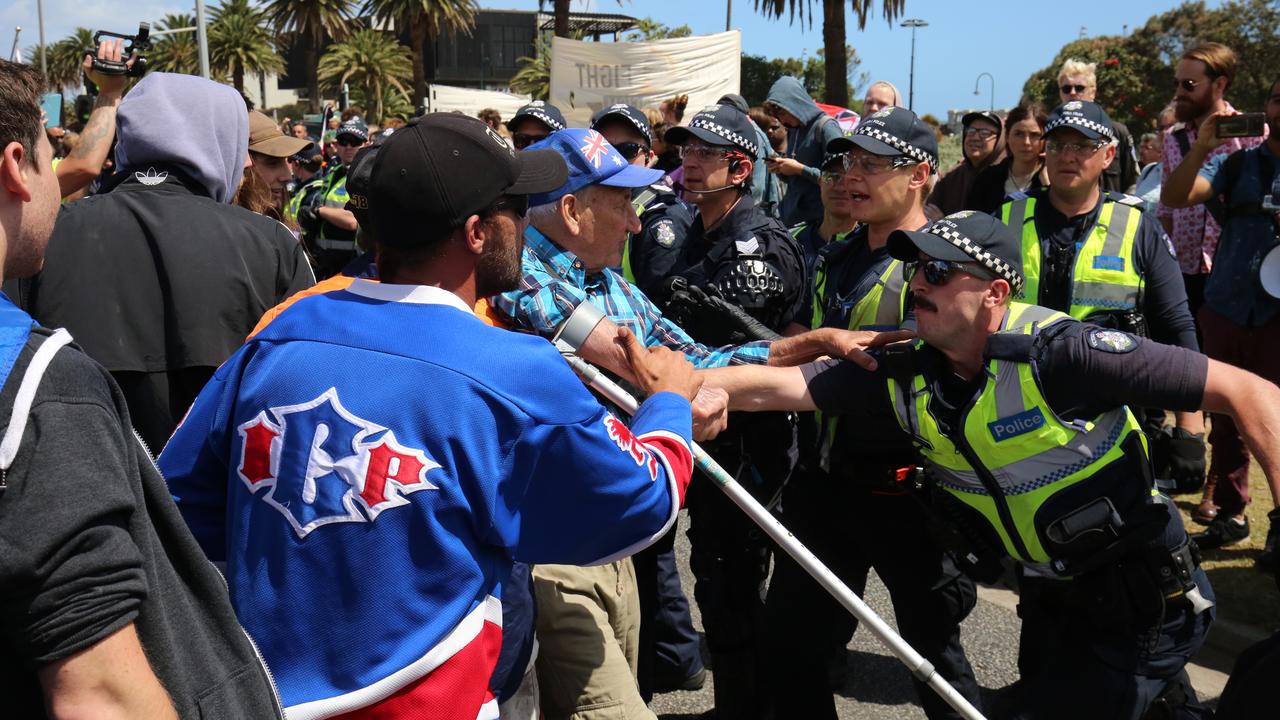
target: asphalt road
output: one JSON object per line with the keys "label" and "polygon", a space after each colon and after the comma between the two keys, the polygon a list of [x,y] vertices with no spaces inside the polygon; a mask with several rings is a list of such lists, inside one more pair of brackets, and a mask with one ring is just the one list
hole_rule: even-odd
{"label": "asphalt road", "polygon": [[[847,649],[846,659],[848,671],[845,684],[835,695],[838,716],[843,720],[923,720],[925,715],[918,705],[909,672],[869,632],[860,628]],[[1017,677],[1017,644],[1020,622],[1014,610],[1015,596],[1010,591],[983,589],[975,608],[962,625],[962,640],[980,685],[986,691],[993,691],[1012,683]],[[662,720],[693,720],[713,709],[714,668],[710,670],[706,685],[697,692],[673,692],[656,695],[650,706]],[[1226,678],[1221,672],[1203,668],[1190,668],[1193,683],[1202,698],[1216,698]],[[894,624],[893,610],[884,586],[873,576],[869,580],[864,601],[890,624]],[[687,528],[687,518],[683,512],[676,544],[677,559],[686,593],[692,601],[692,579],[688,571],[689,546],[683,530]],[[691,602],[695,626],[701,632],[701,619],[696,604]],[[787,720],[787,714],[779,712],[777,720]]]}

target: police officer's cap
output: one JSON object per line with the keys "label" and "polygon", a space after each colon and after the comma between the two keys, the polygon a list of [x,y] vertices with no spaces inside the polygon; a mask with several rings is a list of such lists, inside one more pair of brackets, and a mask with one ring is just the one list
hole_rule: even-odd
{"label": "police officer's cap", "polygon": [[1018,234],[994,217],[984,213],[966,210],[949,215],[936,221],[923,231],[896,230],[889,235],[887,246],[890,256],[908,262],[918,261],[921,254],[933,259],[976,263],[1009,283],[1014,294],[1020,294],[1023,286],[1021,241]]}
{"label": "police officer's cap", "polygon": [[533,118],[545,124],[552,132],[565,129],[567,125],[566,119],[560,110],[555,106],[539,99],[520,107],[513,116],[505,123],[509,130],[518,125],[520,121],[526,118]]}
{"label": "police officer's cap", "polygon": [[919,162],[927,162],[935,173],[939,166],[937,140],[932,126],[924,122],[911,110],[895,106],[889,106],[861,119],[853,135],[835,138],[827,143],[826,152],[832,154],[847,152],[856,147],[875,155],[888,156],[907,156]]}
{"label": "police officer's cap", "polygon": [[500,135],[479,119],[455,113],[436,113],[414,118],[382,143],[371,168],[368,198],[370,226],[383,244],[412,242],[428,230],[460,228],[470,216],[480,213],[503,195],[528,195],[551,191],[565,184],[568,172],[563,158],[555,151],[526,151],[517,154]]}
{"label": "police officer's cap", "polygon": [[1112,120],[1101,106],[1093,102],[1084,100],[1071,100],[1057,107],[1049,114],[1045,127],[1045,136],[1047,137],[1056,130],[1064,128],[1075,130],[1092,140],[1114,141],[1116,136]]}
{"label": "police officer's cap", "polygon": [[611,118],[617,118],[630,124],[643,136],[647,144],[652,144],[652,135],[650,126],[646,117],[643,112],[633,106],[619,103],[603,108],[591,117],[590,128],[597,131],[604,120]]}
{"label": "police officer's cap", "polygon": [[340,125],[335,134],[335,138],[339,138],[344,136],[348,136],[356,138],[362,143],[367,141],[369,137],[368,125],[359,117],[352,117]]}
{"label": "police officer's cap", "polygon": [[755,157],[758,151],[757,137],[754,124],[750,117],[732,105],[724,104],[714,104],[706,107],[696,113],[690,120],[687,127],[679,126],[668,129],[663,139],[669,144],[684,145],[691,137],[695,137],[710,145],[735,147],[751,157]]}

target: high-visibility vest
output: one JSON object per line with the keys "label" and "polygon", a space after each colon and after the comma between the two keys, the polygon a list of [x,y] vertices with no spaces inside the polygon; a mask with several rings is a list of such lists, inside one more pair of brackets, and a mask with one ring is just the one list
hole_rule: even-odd
{"label": "high-visibility vest", "polygon": [[[1135,267],[1134,246],[1142,217],[1141,208],[1110,200],[1104,200],[1098,219],[1078,250],[1072,272],[1070,307],[1061,309],[1073,318],[1083,319],[1100,312],[1139,310],[1141,306],[1144,280]],[[1042,260],[1042,245],[1033,220],[1037,199],[1023,196],[1003,204],[1001,218],[1004,223],[1015,230],[1021,227],[1023,271],[1025,283],[1022,297],[1029,303],[1038,303]]]}
{"label": "high-visibility vest", "polygon": [[[917,371],[907,388],[892,376],[888,382],[896,416],[901,426],[916,439],[937,486],[981,515],[995,531],[1009,555],[1034,570],[1049,571],[1050,556],[1039,528],[1047,526],[1046,518],[1036,515],[1049,499],[1126,457],[1125,447],[1137,448],[1145,464],[1148,445],[1134,416],[1125,406],[1113,408],[1090,420],[1063,421],[1048,405],[1034,366],[1029,362],[991,358],[985,363],[983,388],[959,413],[962,435],[955,444],[940,428],[930,409],[934,384]],[[1069,320],[1063,313],[1032,305],[1011,302],[999,333],[1035,335],[1045,326]],[[1135,433],[1141,442],[1125,443]]]}
{"label": "high-visibility vest", "polygon": [[[903,265],[901,261],[891,260],[886,267],[858,298],[842,298],[842,302],[853,302],[846,328],[853,330],[893,330],[899,328],[905,315],[905,304],[908,291],[903,274]],[[828,311],[837,298],[828,297],[827,284],[830,273],[826,256],[820,256],[815,267],[812,328],[822,327]],[[806,226],[802,224],[792,229],[792,237],[796,239]],[[842,242],[848,234],[838,236],[831,242]]]}

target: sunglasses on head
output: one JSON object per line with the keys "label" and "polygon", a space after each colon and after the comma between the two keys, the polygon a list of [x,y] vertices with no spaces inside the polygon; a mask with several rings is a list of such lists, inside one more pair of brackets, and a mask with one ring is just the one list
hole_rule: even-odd
{"label": "sunglasses on head", "polygon": [[1059,87],[1063,94],[1083,94],[1088,88],[1088,86],[1081,84],[1064,84]]}
{"label": "sunglasses on head", "polygon": [[643,143],[625,142],[613,144],[613,146],[626,160],[630,161],[642,153],[648,153],[650,149],[649,146]]}
{"label": "sunglasses on head", "polygon": [[496,213],[502,210],[509,210],[516,214],[519,218],[524,218],[528,212],[529,206],[529,197],[526,195],[504,195],[493,202],[486,210],[483,214],[488,215]]}
{"label": "sunglasses on head", "polygon": [[922,272],[926,280],[930,285],[943,286],[952,278],[955,270],[985,280],[992,280],[996,277],[985,269],[969,264],[937,259],[931,259],[905,263],[903,267],[905,283],[910,284],[917,273]]}
{"label": "sunglasses on head", "polygon": [[548,135],[543,135],[524,133],[516,133],[512,135],[513,144],[516,150],[521,150],[546,138]]}

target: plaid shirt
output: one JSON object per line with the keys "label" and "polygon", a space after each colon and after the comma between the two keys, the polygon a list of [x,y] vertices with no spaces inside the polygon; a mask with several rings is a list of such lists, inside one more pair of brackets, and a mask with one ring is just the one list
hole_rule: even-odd
{"label": "plaid shirt", "polygon": [[581,302],[589,300],[602,309],[609,320],[632,331],[646,347],[662,346],[681,353],[696,367],[705,368],[736,364],[762,364],[768,361],[769,342],[752,342],[741,345],[712,348],[695,342],[684,330],[665,318],[649,299],[612,269],[588,274],[582,261],[530,226],[526,229],[522,263],[524,275],[518,290],[493,297],[492,304],[498,314],[508,319],[516,329],[532,331],[549,339]]}
{"label": "plaid shirt", "polygon": [[[1175,209],[1160,204],[1156,213],[1159,219],[1171,222],[1172,231],[1170,235],[1182,273],[1187,275],[1206,274],[1211,270],[1221,232],[1221,228],[1202,203],[1188,208]],[[1184,156],[1174,133],[1185,133],[1189,147],[1194,144],[1199,130],[1192,123],[1178,123],[1166,130],[1163,139],[1163,156],[1161,185],[1165,185],[1170,174],[1178,167]],[[1206,159],[1206,164],[1216,157],[1230,155],[1238,150],[1253,147],[1264,141],[1268,129],[1264,128],[1264,137],[1232,138],[1211,152]],[[1224,103],[1224,109],[1231,112],[1236,110],[1228,103]]]}

